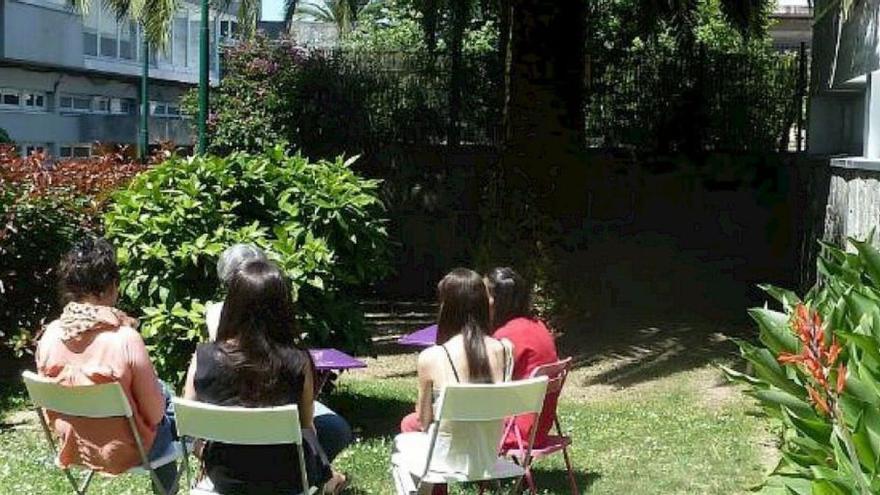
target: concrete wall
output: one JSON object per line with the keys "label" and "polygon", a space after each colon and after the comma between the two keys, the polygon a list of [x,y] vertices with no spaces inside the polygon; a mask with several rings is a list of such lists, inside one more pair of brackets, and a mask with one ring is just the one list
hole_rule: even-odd
{"label": "concrete wall", "polygon": [[[878,220],[880,220],[880,173],[874,171],[854,169],[846,169],[835,167],[831,178],[825,218],[824,240],[839,246],[845,246],[847,237],[862,239],[867,238],[871,231],[878,229]],[[880,240],[875,234],[875,244],[880,246]],[[851,245],[846,247],[852,249]]]}
{"label": "concrete wall", "polygon": [[863,93],[859,92],[814,95],[811,99],[808,127],[808,151],[813,154],[828,155],[842,154],[849,155],[860,155],[863,147],[864,99]]}
{"label": "concrete wall", "polygon": [[3,31],[4,43],[4,53],[0,55],[6,58],[31,61],[40,64],[79,67],[83,66],[83,29],[80,17],[61,5],[52,5],[48,3],[25,3],[20,1],[6,0]]}
{"label": "concrete wall", "polygon": [[[880,20],[880,0],[862,0],[855,2],[855,7],[841,29],[839,48],[837,41],[841,18],[839,4],[837,0],[817,0],[814,11],[817,16],[814,27],[813,50],[813,89],[820,92],[839,88],[847,82],[880,68],[880,36],[878,32]],[[834,61],[837,56],[836,71]]]}

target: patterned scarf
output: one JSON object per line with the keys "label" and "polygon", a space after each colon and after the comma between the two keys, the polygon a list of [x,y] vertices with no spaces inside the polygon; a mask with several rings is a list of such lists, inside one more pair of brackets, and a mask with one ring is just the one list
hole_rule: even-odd
{"label": "patterned scarf", "polygon": [[122,326],[129,326],[137,329],[138,321],[120,310],[111,307],[82,303],[71,302],[66,305],[59,319],[63,341],[78,340],[83,334],[94,330],[99,331],[116,329]]}

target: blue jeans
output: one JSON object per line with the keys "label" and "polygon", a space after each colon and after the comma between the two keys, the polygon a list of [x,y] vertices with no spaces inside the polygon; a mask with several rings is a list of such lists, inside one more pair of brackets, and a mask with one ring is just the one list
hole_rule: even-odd
{"label": "blue jeans", "polygon": [[351,428],[346,420],[323,404],[315,400],[314,405],[314,416],[313,420],[319,442],[330,462],[334,460],[341,451],[351,444],[353,440],[353,436]]}
{"label": "blue jeans", "polygon": [[[158,426],[155,439],[148,455],[148,460],[153,461],[162,457],[169,453],[177,439],[175,416],[173,402],[171,401],[172,393],[169,387],[160,379],[159,383],[165,398],[165,414]],[[154,470],[166,492],[170,495],[176,494],[178,490],[178,480],[177,461],[172,461]],[[161,493],[154,485],[153,493]]]}

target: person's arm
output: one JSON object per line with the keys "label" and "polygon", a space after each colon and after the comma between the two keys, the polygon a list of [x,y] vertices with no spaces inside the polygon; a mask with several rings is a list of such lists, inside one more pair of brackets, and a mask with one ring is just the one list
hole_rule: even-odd
{"label": "person's arm", "polygon": [[165,398],[161,390],[156,373],[142,338],[137,332],[129,328],[127,332],[127,347],[130,367],[132,372],[131,393],[134,403],[133,405],[148,424],[154,426],[160,423],[165,413]]}
{"label": "person's arm", "polygon": [[314,429],[314,424],[313,420],[314,412],[314,379],[312,366],[308,365],[304,366],[303,390],[298,405],[298,409],[301,427],[306,428]]}
{"label": "person's arm", "polygon": [[191,360],[190,366],[189,366],[185,382],[183,394],[183,398],[190,400],[197,400],[196,392],[194,386],[194,378],[196,373],[197,365],[196,354],[194,353]]}
{"label": "person's arm", "polygon": [[430,349],[419,354],[418,361],[418,397],[416,405],[416,412],[423,431],[427,431],[428,428],[433,421],[433,381],[431,377],[431,368],[432,360]]}

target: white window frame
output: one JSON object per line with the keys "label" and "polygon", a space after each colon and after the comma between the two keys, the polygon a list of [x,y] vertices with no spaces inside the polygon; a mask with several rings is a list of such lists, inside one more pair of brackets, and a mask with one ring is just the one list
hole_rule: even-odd
{"label": "white window frame", "polygon": [[[93,152],[92,145],[88,143],[67,143],[59,145],[59,158],[69,159],[82,158],[90,158]],[[88,156],[76,156],[76,150],[88,149]],[[64,150],[66,148],[70,151],[65,155]]]}
{"label": "white window frame", "polygon": [[[18,89],[14,88],[2,87],[4,88],[0,88],[0,108],[7,109],[21,109],[23,100],[22,97],[22,91]],[[3,101],[7,95],[13,95],[13,94],[17,96],[19,100],[17,104],[8,104]]]}
{"label": "white window frame", "polygon": [[[91,105],[92,109],[92,113],[99,114],[107,114],[111,113],[111,98],[102,96],[94,96]],[[102,102],[104,104],[104,108],[102,110],[101,106]]]}
{"label": "white window frame", "polygon": [[35,143],[28,142],[24,143],[19,143],[19,153],[21,157],[26,157],[30,156],[30,151],[40,149],[45,153],[49,152],[50,148],[47,143]]}
{"label": "white window frame", "polygon": [[[46,92],[29,90],[25,90],[21,92],[21,104],[23,108],[33,111],[47,111],[47,104],[48,96]],[[28,102],[29,97],[34,99],[34,104],[29,106]],[[38,105],[35,101],[40,97],[42,100],[42,104]]]}
{"label": "white window frame", "polygon": [[[60,113],[93,113],[95,108],[94,97],[85,95],[69,94],[64,94],[58,95],[58,104],[57,106]],[[89,109],[76,108],[76,100],[89,100]],[[62,102],[65,98],[69,98],[71,105],[68,107],[63,106]]]}

